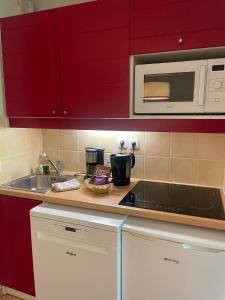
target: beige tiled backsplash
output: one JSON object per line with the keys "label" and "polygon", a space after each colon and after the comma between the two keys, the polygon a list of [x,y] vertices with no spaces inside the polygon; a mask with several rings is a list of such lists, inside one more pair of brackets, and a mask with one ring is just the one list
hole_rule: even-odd
{"label": "beige tiled backsplash", "polygon": [[[104,131],[89,131],[67,130],[42,130],[43,136],[43,149],[49,156],[53,160],[60,160],[64,163],[64,168],[69,171],[85,171],[85,154],[84,149],[89,146],[105,148],[105,163],[109,161],[110,153],[115,152],[119,152],[117,145],[119,137],[125,137],[128,139],[134,137],[138,137],[140,144],[140,148],[136,153],[136,164],[132,171],[132,176],[138,178],[144,178],[154,180],[206,185],[222,187],[225,181],[224,173],[225,169],[225,134],[208,134],[186,133],[169,133],[147,132],[126,132]],[[129,152],[130,150],[124,150]]]}
{"label": "beige tiled backsplash", "polygon": [[132,171],[132,177],[149,179],[154,180],[214,186],[225,186],[225,134],[171,133],[143,132],[90,131],[66,130],[19,129],[7,128],[0,129],[0,160],[2,167],[2,172],[0,172],[0,183],[28,174],[32,170],[34,170],[39,160],[39,156],[44,150],[53,161],[61,160],[64,165],[64,170],[81,172],[85,170],[85,147],[91,146],[105,148],[105,163],[110,162],[110,153],[119,152],[118,145],[118,138],[122,137],[127,139],[135,137],[139,138],[140,148],[136,153],[136,164]]}
{"label": "beige tiled backsplash", "polygon": [[27,175],[33,170],[34,170],[39,158],[40,153],[42,148],[42,133],[40,129],[22,129],[2,128],[0,131],[0,162],[1,166],[0,179],[0,184],[16,178]]}

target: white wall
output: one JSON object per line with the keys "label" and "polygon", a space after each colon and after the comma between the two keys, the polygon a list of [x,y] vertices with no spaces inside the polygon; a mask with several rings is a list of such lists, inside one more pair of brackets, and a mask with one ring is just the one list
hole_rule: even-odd
{"label": "white wall", "polygon": [[[39,10],[43,10],[53,8],[80,3],[89,2],[95,0],[33,0],[34,8],[34,10],[38,11]],[[30,0],[0,0],[0,18],[19,14],[21,13],[21,10],[20,3],[24,3],[25,6],[27,2],[28,4]],[[22,12],[23,10],[23,5],[22,7]]]}
{"label": "white wall", "polygon": [[[0,18],[18,14],[19,10],[19,8],[17,0],[0,0]],[[5,125],[7,122],[6,118],[5,117],[5,107],[4,92],[3,85],[2,66],[2,62],[1,51],[0,54],[0,128],[5,127]],[[0,49],[1,47],[1,41],[0,43]]]}
{"label": "white wall", "polygon": [[33,0],[34,5],[34,9],[37,10],[42,10],[46,9],[55,8],[57,7],[70,5],[80,3],[89,2],[94,0]]}
{"label": "white wall", "polygon": [[18,4],[17,0],[0,0],[0,18],[9,16],[18,14],[18,7],[17,3]]}

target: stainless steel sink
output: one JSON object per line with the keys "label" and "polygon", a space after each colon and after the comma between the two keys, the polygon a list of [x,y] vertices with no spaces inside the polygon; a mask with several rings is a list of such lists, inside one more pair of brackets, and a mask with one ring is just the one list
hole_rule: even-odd
{"label": "stainless steel sink", "polygon": [[74,176],[54,175],[40,175],[32,174],[9,182],[0,186],[3,187],[13,189],[23,190],[40,193],[46,193],[51,190],[52,186],[52,183],[57,183],[66,181],[74,178]]}

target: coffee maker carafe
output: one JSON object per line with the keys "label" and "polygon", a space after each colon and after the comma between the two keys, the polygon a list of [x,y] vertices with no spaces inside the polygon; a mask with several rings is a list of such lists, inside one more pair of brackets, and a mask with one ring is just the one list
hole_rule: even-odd
{"label": "coffee maker carafe", "polygon": [[135,157],[133,153],[128,153],[130,154],[124,153],[120,153],[116,154],[111,154],[110,157],[111,164],[112,170],[112,181],[114,185],[121,186],[128,185],[130,182],[131,168],[133,168],[135,164]]}
{"label": "coffee maker carafe", "polygon": [[92,177],[94,170],[96,165],[104,165],[104,149],[100,148],[87,147],[86,149],[85,147],[86,155],[86,178],[88,177]]}

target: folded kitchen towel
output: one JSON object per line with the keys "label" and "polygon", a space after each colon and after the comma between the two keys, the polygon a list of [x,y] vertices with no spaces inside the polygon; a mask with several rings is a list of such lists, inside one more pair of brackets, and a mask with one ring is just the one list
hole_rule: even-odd
{"label": "folded kitchen towel", "polygon": [[68,191],[71,190],[75,190],[80,188],[80,183],[75,179],[73,179],[71,180],[59,183],[56,183],[52,184],[53,189],[58,192]]}

